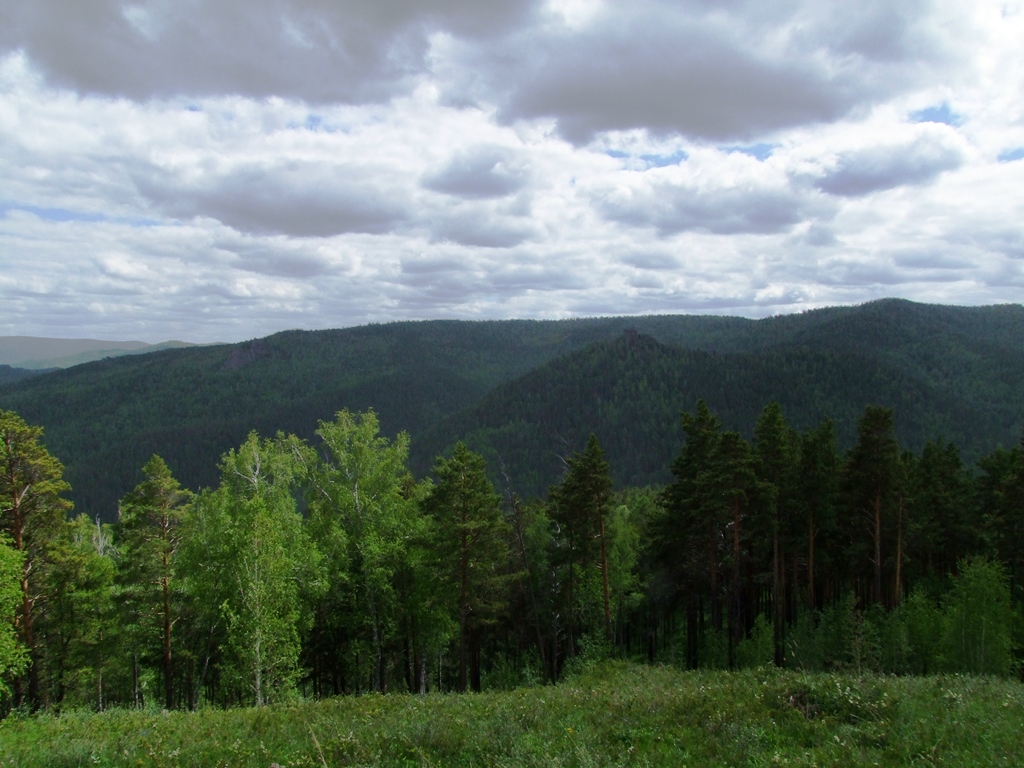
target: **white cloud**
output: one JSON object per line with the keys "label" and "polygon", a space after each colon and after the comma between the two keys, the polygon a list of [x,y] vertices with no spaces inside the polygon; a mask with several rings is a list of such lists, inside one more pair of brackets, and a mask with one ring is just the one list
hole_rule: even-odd
{"label": "white cloud", "polygon": [[42,0],[0,6],[0,333],[205,341],[249,338],[289,327],[317,328],[407,318],[563,317],[576,314],[693,311],[757,315],[889,295],[963,303],[1019,300],[1024,280],[1024,244],[1019,233],[1024,187],[1014,152],[1024,147],[1024,17],[993,1],[915,0],[904,4],[798,0],[645,0],[627,7],[599,0],[382,2],[378,0],[253,0],[247,2]]}

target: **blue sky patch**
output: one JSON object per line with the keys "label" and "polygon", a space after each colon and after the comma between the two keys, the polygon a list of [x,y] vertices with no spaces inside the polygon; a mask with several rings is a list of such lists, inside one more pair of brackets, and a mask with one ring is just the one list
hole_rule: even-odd
{"label": "blue sky patch", "polygon": [[9,211],[23,211],[31,214],[43,220],[60,223],[73,221],[90,222],[99,222],[109,220],[105,215],[96,213],[88,213],[59,208],[50,208],[19,204],[0,203],[0,210],[6,216]]}
{"label": "blue sky patch", "polygon": [[1011,162],[1024,159],[1024,147],[1018,147],[1020,148],[1009,149],[1005,150],[998,155],[997,160],[1001,163]]}
{"label": "blue sky patch", "polygon": [[951,126],[956,127],[962,124],[964,120],[963,116],[951,111],[948,103],[944,102],[942,104],[909,113],[912,122],[919,123],[939,123]]}
{"label": "blue sky patch", "polygon": [[648,168],[657,167],[666,167],[672,165],[677,165],[688,158],[688,154],[682,150],[677,150],[670,155],[648,154],[640,155],[640,158],[646,163]]}
{"label": "blue sky patch", "polygon": [[647,169],[658,167],[665,167],[678,164],[688,159],[689,155],[683,150],[677,150],[671,154],[666,155],[650,153],[635,156],[628,152],[620,150],[609,149],[604,152],[607,156],[617,159],[624,160],[630,160],[635,158],[643,162]]}
{"label": "blue sky patch", "polygon": [[728,153],[741,153],[755,158],[760,161],[764,161],[770,157],[777,145],[765,143],[760,143],[752,145],[732,145],[721,148]]}
{"label": "blue sky patch", "polygon": [[59,223],[75,222],[96,223],[102,223],[106,222],[129,225],[135,227],[155,226],[161,224],[159,220],[143,218],[110,217],[103,214],[75,211],[67,209],[42,207],[23,204],[8,203],[0,202],[0,216],[6,217],[10,211],[20,211],[29,213],[44,221]]}

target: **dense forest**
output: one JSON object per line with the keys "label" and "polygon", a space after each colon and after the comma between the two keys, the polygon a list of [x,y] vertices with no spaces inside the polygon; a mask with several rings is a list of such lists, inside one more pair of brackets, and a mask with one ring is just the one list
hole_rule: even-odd
{"label": "dense forest", "polygon": [[195,489],[218,484],[218,458],[244,441],[251,430],[270,436],[279,430],[313,443],[318,421],[340,410],[377,412],[382,434],[393,440],[403,431],[411,437],[409,465],[417,480],[427,475],[437,455],[449,454],[459,439],[486,458],[490,480],[525,497],[542,496],[560,479],[563,457],[583,447],[591,430],[600,435],[617,487],[668,483],[678,440],[678,414],[703,397],[727,427],[752,440],[755,419],[766,402],[779,401],[792,424],[803,431],[831,417],[841,451],[855,442],[859,416],[869,403],[895,409],[897,438],[904,448],[920,453],[928,439],[952,440],[970,465],[997,447],[1014,446],[1024,429],[1024,310],[1021,306],[951,307],[885,300],[854,307],[836,307],[759,320],[703,316],[657,316],[554,321],[412,322],[313,332],[291,331],[240,344],[178,349],[99,361],[24,379],[27,372],[0,372],[0,406],[46,428],[47,448],[63,462],[76,512],[110,523],[116,519],[119,500],[140,481],[140,469],[154,453],[162,456],[184,486]]}
{"label": "dense forest", "polygon": [[[43,431],[11,411],[0,411],[0,670],[2,710],[254,704],[368,691],[477,690],[559,679],[590,659],[613,657],[707,668],[735,668],[775,664],[801,669],[1017,674],[1024,655],[1021,535],[1024,524],[1024,443],[992,450],[969,467],[952,441],[928,439],[917,452],[901,446],[893,409],[870,404],[859,414],[851,446],[840,451],[832,420],[797,428],[777,401],[763,406],[745,432],[728,429],[705,401],[699,400],[674,418],[677,438],[664,486],[617,488],[597,434],[562,454],[559,478],[540,496],[521,498],[510,486],[491,483],[485,458],[460,442],[437,458],[428,477],[418,482],[409,470],[409,435],[384,436],[375,412],[340,411],[308,440],[281,432],[265,437],[254,431],[220,457],[217,482],[196,492],[184,489],[159,455],[145,460],[140,481],[120,498],[114,522],[72,513],[62,464],[43,446]],[[658,349],[637,335],[626,343]]]}

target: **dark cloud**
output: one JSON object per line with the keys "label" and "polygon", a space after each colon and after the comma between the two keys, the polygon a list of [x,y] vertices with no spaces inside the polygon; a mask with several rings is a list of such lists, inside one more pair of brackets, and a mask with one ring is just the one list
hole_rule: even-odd
{"label": "dark cloud", "polygon": [[838,243],[833,227],[817,222],[811,224],[807,231],[802,238],[805,243],[814,247],[830,247]]}
{"label": "dark cloud", "polygon": [[672,270],[679,268],[679,263],[676,258],[668,254],[652,252],[640,252],[623,256],[618,259],[623,263],[640,269],[657,271]]}
{"label": "dark cloud", "polygon": [[[844,14],[845,2],[732,3],[724,6],[699,2],[645,2],[631,7],[628,14],[611,5],[583,28],[553,25],[529,29],[509,36],[502,45],[462,48],[464,79],[447,91],[456,101],[490,100],[499,104],[504,119],[555,117],[562,136],[582,145],[602,131],[646,128],[657,134],[680,134],[714,140],[750,140],[773,131],[802,124],[836,120],[857,107],[875,103],[923,78],[932,65],[948,56],[944,46],[932,39],[927,2],[914,0],[903,10],[895,12],[879,1],[857,6],[856,14]],[[834,13],[849,23],[835,23]]]}
{"label": "dark cloud", "polygon": [[902,268],[918,270],[962,270],[975,268],[975,264],[971,261],[953,253],[932,250],[930,251],[909,251],[895,255],[892,261],[895,265]]}
{"label": "dark cloud", "polygon": [[403,259],[401,263],[401,271],[406,274],[415,275],[462,271],[465,267],[464,262],[455,258],[445,257],[432,257],[424,258],[413,258]]}
{"label": "dark cloud", "polygon": [[426,188],[458,197],[481,199],[504,197],[520,190],[527,184],[528,174],[526,165],[516,153],[506,148],[493,146],[479,146],[458,153],[444,166],[425,175],[422,182]]}
{"label": "dark cloud", "polygon": [[926,135],[909,144],[874,146],[842,154],[835,168],[814,183],[818,188],[830,194],[848,197],[856,197],[901,186],[928,184],[942,173],[959,167],[963,161],[962,153],[957,149]]}
{"label": "dark cloud", "polygon": [[468,39],[488,37],[528,19],[536,0],[422,0],[414,3],[403,0],[239,0],[143,0],[132,4],[114,0],[34,0],[6,4],[0,11],[0,51],[21,50],[53,83],[85,92],[112,94],[143,100],[152,96],[241,94],[258,97],[277,95],[317,102],[380,100],[408,89],[412,77],[425,71],[430,33],[444,29]]}
{"label": "dark cloud", "polygon": [[613,194],[595,198],[594,204],[606,218],[634,226],[652,226],[662,235],[673,235],[687,230],[720,234],[765,234],[782,232],[801,220],[805,213],[806,203],[788,189],[770,189],[743,186],[703,189],[667,183],[660,183],[627,196]]}
{"label": "dark cloud", "polygon": [[211,217],[241,232],[322,237],[351,232],[380,233],[389,231],[408,217],[407,208],[394,191],[381,188],[361,169],[323,163],[292,162],[278,166],[248,166],[205,174],[198,181],[158,169],[136,177],[138,190],[167,214],[178,218]]}

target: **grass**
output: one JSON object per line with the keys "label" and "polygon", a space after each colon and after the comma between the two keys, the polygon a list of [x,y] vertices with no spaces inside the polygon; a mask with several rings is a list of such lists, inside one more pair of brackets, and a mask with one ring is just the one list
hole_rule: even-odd
{"label": "grass", "polygon": [[254,709],[206,710],[197,713],[120,711],[8,718],[0,724],[0,766],[281,766],[620,766],[788,765],[811,766],[876,765],[1017,765],[1024,750],[1024,686],[1015,681],[957,676],[914,678],[806,674],[774,670],[734,672],[687,672],[609,662],[563,685],[470,695],[368,695]]}

